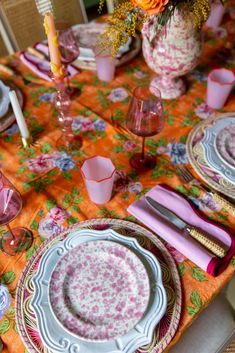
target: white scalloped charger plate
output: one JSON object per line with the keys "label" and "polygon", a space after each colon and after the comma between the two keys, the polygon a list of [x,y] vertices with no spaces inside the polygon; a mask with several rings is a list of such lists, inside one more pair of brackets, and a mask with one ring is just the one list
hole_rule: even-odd
{"label": "white scalloped charger plate", "polygon": [[[39,266],[37,273],[33,279],[33,283],[35,288],[34,295],[31,304],[36,316],[39,332],[42,340],[47,347],[53,352],[74,353],[80,352],[93,353],[133,353],[138,348],[151,342],[154,329],[166,311],[167,302],[166,293],[162,283],[161,269],[157,260],[152,254],[141,247],[135,239],[120,235],[111,229],[102,231],[88,230],[74,231],[62,242],[47,250],[42,257]],[[107,240],[116,242],[127,247],[137,255],[144,265],[148,274],[150,285],[150,299],[146,310],[143,316],[135,326],[122,336],[108,341],[97,342],[93,342],[79,338],[78,336],[66,330],[56,318],[50,304],[49,291],[49,285],[53,271],[60,260],[73,249],[80,244],[96,240]]]}
{"label": "white scalloped charger plate", "polygon": [[235,176],[234,167],[226,161],[221,153],[218,149],[218,140],[217,138],[222,131],[232,126],[234,126],[235,122],[235,116],[228,117],[227,118],[221,119],[215,121],[214,124],[205,129],[205,133],[203,138],[201,142],[201,146],[203,147],[205,161],[213,168],[218,172],[230,182],[235,184]]}

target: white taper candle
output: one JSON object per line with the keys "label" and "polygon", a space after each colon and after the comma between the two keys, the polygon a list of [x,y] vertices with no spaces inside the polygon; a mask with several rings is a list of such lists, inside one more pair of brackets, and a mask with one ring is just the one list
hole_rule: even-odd
{"label": "white taper candle", "polygon": [[13,111],[14,112],[17,123],[22,137],[27,139],[30,136],[29,131],[24,118],[23,113],[21,108],[15,91],[13,90],[12,89],[9,93],[9,95]]}

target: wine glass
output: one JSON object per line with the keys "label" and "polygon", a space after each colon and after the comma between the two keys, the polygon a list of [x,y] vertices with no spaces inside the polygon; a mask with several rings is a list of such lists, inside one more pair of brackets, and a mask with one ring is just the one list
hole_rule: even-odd
{"label": "wine glass", "polygon": [[161,99],[161,95],[160,91],[156,88],[154,88],[154,96],[151,92],[148,87],[137,87],[134,91],[127,115],[126,124],[127,128],[134,134],[143,138],[142,143],[142,149],[141,153],[137,153],[132,156],[130,160],[130,165],[135,169],[141,171],[154,168],[156,164],[156,157],[145,153],[145,138],[158,134],[162,129],[164,124],[163,117],[163,107]]}
{"label": "wine glass", "polygon": [[79,94],[80,92],[79,88],[71,87],[70,84],[70,80],[69,76],[68,67],[79,55],[80,49],[79,51],[79,46],[72,28],[70,26],[70,28],[58,30],[59,46],[61,57],[62,63],[65,69],[66,76],[67,82],[67,88],[66,90],[70,97],[72,97]]}
{"label": "wine glass", "polygon": [[0,244],[1,250],[5,253],[9,255],[14,255],[23,251],[27,250],[32,244],[33,240],[33,236],[31,231],[23,227],[19,228],[10,228],[9,223],[17,217],[22,208],[22,199],[20,194],[6,177],[0,172],[0,224],[1,226],[5,225],[7,227],[7,231],[1,234]]}

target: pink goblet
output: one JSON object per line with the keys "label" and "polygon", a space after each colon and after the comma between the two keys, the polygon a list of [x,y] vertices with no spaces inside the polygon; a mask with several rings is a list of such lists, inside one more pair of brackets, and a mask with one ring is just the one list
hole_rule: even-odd
{"label": "pink goblet", "polygon": [[67,87],[66,91],[67,93],[71,98],[80,93],[80,89],[79,88],[71,87],[70,84],[69,74],[67,69],[70,64],[78,57],[80,52],[78,43],[72,28],[66,28],[68,29],[60,30],[58,31],[59,41],[59,47],[61,55],[62,62],[64,66],[66,75],[67,83]]}
{"label": "pink goblet", "polygon": [[33,239],[32,232],[25,228],[21,227],[10,229],[9,223],[17,217],[22,208],[22,199],[20,194],[6,177],[0,172],[0,225],[6,225],[8,231],[3,233],[1,237],[1,242],[0,246],[4,253],[10,255],[14,255],[18,253],[26,250],[32,245]]}
{"label": "pink goblet", "polygon": [[156,157],[145,153],[145,138],[158,134],[162,129],[164,124],[163,117],[163,108],[161,99],[161,95],[160,91],[156,88],[154,88],[154,95],[150,92],[153,91],[153,87],[151,85],[151,91],[145,87],[137,87],[134,91],[132,99],[129,108],[126,120],[126,125],[129,130],[135,135],[143,137],[142,144],[142,152],[133,155],[130,160],[130,165],[135,169],[139,171],[143,171],[147,169],[151,169],[155,167],[156,163]]}

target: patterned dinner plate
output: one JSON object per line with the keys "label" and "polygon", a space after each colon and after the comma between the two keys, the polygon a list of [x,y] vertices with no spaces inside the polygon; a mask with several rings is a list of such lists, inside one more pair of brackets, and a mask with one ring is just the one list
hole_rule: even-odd
{"label": "patterned dinner plate", "polygon": [[[15,120],[15,116],[12,109],[11,105],[10,104],[7,111],[0,119],[0,132],[2,132],[12,125],[13,124]],[[9,86],[11,89],[15,90],[18,98],[19,103],[22,109],[24,101],[23,100],[23,95],[20,89],[12,83],[5,82],[5,85]]]}
{"label": "patterned dinner plate", "polygon": [[216,120],[216,121],[205,129],[204,138],[200,141],[204,151],[204,156],[207,163],[229,181],[232,183],[235,183],[235,173],[234,169],[235,159],[235,115],[231,115],[221,119]]}
{"label": "patterned dinner plate", "polygon": [[48,249],[43,255],[37,272],[33,279],[34,293],[31,305],[36,315],[40,336],[45,345],[53,352],[70,353],[74,351],[80,351],[88,353],[102,352],[131,353],[141,346],[150,343],[153,335],[154,328],[165,313],[167,304],[166,293],[162,283],[161,268],[155,256],[141,247],[136,239],[121,235],[110,229],[100,231],[87,229],[71,232],[64,241]]}
{"label": "patterned dinner plate", "polygon": [[232,123],[228,126],[223,127],[218,133],[216,137],[215,144],[215,148],[217,152],[217,153],[224,163],[228,164],[231,167],[235,168],[235,116],[231,119],[233,119]]}
{"label": "patterned dinner plate", "polygon": [[[160,264],[161,268],[163,284],[167,294],[167,309],[161,320],[155,328],[151,342],[139,348],[135,353],[162,353],[174,336],[178,326],[181,312],[182,298],[181,282],[177,268],[173,258],[170,252],[163,244],[156,235],[144,228],[134,223],[116,219],[108,219],[100,218],[81,222],[67,229],[63,232],[45,240],[28,262],[23,272],[17,287],[16,300],[16,321],[18,330],[26,348],[29,353],[52,353],[52,351],[45,346],[40,337],[39,333],[39,329],[34,310],[33,311],[31,303],[35,292],[32,280],[34,278],[43,255],[48,249],[66,239],[72,231],[84,229],[92,229],[97,230],[112,229],[122,235],[137,239],[139,244],[144,248],[154,254],[157,258]],[[66,340],[64,344],[66,347]]]}
{"label": "patterned dinner plate", "polygon": [[136,255],[126,247],[118,243],[102,240],[98,240],[82,243],[70,251],[59,261],[52,273],[49,289],[50,304],[54,313],[61,324],[69,331],[74,333],[81,338],[93,341],[108,340],[124,335],[137,324],[142,317],[148,305],[150,291],[148,275],[144,265]]}
{"label": "patterned dinner plate", "polygon": [[[187,153],[190,162],[193,168],[197,173],[208,185],[222,193],[235,201],[235,185],[230,181],[226,178],[206,161],[204,150],[201,143],[204,138],[207,129],[214,126],[214,124],[221,120],[234,116],[235,120],[235,113],[226,113],[203,121],[196,125],[191,131],[188,137],[186,145]],[[224,159],[224,156],[220,157]]]}

